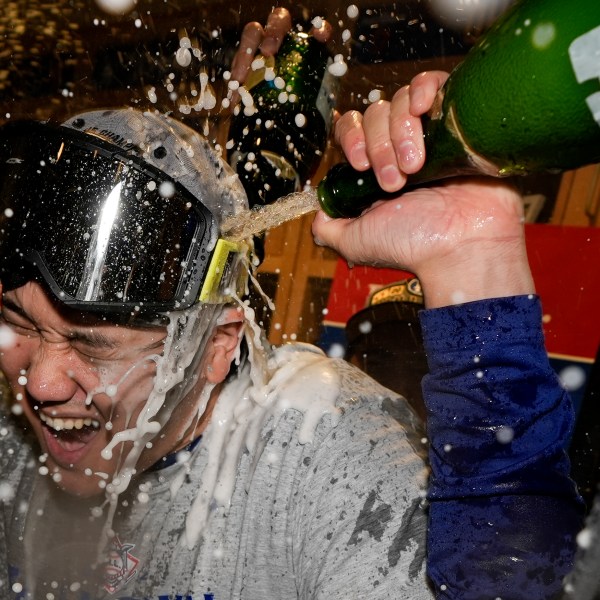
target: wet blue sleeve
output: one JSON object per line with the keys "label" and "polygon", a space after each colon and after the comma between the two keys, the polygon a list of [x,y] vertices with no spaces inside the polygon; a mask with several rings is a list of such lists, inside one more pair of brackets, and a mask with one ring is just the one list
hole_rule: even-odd
{"label": "wet blue sleeve", "polygon": [[429,495],[428,571],[438,599],[483,600],[544,600],[554,598],[560,591],[562,578],[572,568],[576,534],[582,523],[583,505],[569,476],[569,463],[565,449],[575,420],[570,401],[549,364],[542,335],[540,302],[536,296],[519,296],[474,302],[420,313],[430,371],[422,384],[428,413],[427,429],[430,442],[431,479]]}

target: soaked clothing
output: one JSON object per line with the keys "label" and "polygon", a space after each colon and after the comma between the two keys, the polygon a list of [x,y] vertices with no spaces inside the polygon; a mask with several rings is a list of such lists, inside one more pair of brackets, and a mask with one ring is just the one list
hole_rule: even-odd
{"label": "soaked clothing", "polygon": [[430,519],[428,546],[428,570],[440,600],[549,600],[559,597],[562,579],[572,568],[576,534],[581,526],[582,504],[568,475],[569,465],[565,450],[574,421],[571,404],[548,362],[541,327],[541,309],[538,297],[522,296],[475,302],[423,312],[421,318],[430,371],[423,381],[428,415],[428,436],[431,441]]}
{"label": "soaked clothing", "polygon": [[[8,565],[9,572],[1,575],[1,598],[43,598],[50,592],[55,600],[92,598],[216,600],[238,598],[253,600],[378,598],[424,600],[432,598],[424,576],[426,513],[423,504],[427,477],[418,422],[408,405],[349,365],[323,357],[318,360],[337,374],[339,387],[335,414],[326,414],[307,427],[306,413],[291,408],[264,421],[258,443],[242,454],[231,474],[223,471],[209,506],[208,522],[194,547],[188,543],[197,524],[194,503],[206,501],[199,492],[202,482],[215,477],[215,466],[221,459],[210,454],[207,434],[195,448],[166,467],[146,472],[119,499],[111,547],[97,559],[93,540],[99,540],[105,517],[90,517],[99,501],[62,501],[47,475],[39,474],[40,463],[23,440],[23,431],[4,415],[0,480],[17,495],[11,499],[5,494],[0,525],[0,565]],[[251,381],[244,370],[222,393],[246,394]],[[293,351],[296,357],[316,351],[303,347]],[[224,507],[217,501],[223,495],[230,500]],[[280,384],[281,395],[291,388]],[[221,490],[229,483],[233,486],[231,492]]]}

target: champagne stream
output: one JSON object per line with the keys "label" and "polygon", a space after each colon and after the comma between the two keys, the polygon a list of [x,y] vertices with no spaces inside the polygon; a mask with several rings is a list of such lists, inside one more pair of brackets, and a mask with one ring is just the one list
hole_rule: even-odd
{"label": "champagne stream", "polygon": [[254,210],[250,210],[230,217],[224,220],[221,227],[221,233],[224,238],[233,242],[238,242],[263,232],[306,214],[317,211],[320,207],[315,189],[310,188],[306,190],[289,194],[273,203]]}

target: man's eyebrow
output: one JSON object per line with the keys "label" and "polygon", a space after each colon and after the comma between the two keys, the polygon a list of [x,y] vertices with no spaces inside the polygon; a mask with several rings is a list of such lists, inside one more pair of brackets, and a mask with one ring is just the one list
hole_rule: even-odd
{"label": "man's eyebrow", "polygon": [[[72,340],[80,341],[85,344],[95,347],[109,349],[113,349],[119,346],[118,342],[109,338],[98,331],[91,329],[85,330],[74,330],[69,337]],[[25,310],[18,304],[14,302],[9,298],[3,297],[2,302],[3,307],[15,313],[30,322],[30,318]]]}
{"label": "man's eyebrow", "polygon": [[77,330],[72,332],[69,336],[71,340],[81,342],[91,347],[107,349],[113,349],[120,346],[119,342],[108,337],[96,330],[92,329],[86,330]]}
{"label": "man's eyebrow", "polygon": [[[80,329],[73,329],[69,337],[74,341],[78,341],[89,346],[104,349],[115,349],[121,346],[121,342],[118,340],[105,335],[100,331],[90,326],[84,327],[82,325]],[[3,297],[2,302],[2,306],[15,313],[30,322],[30,318],[24,309],[13,301],[7,298]],[[157,327],[158,338],[147,345],[138,349],[142,351],[154,351],[161,347],[164,343],[164,335],[161,335],[163,328]]]}
{"label": "man's eyebrow", "polygon": [[[74,331],[71,336],[71,339],[86,344],[91,347],[106,349],[113,349],[118,348],[122,345],[121,341],[105,336],[102,332],[92,329],[87,330],[82,330]],[[138,348],[141,351],[153,351],[160,347],[164,342],[163,336],[145,346]]]}

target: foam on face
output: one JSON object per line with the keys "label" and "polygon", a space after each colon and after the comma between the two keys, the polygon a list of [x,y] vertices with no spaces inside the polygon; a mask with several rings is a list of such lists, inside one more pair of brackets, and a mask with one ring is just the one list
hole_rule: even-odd
{"label": "foam on face", "polygon": [[[208,521],[208,508],[213,501],[226,511],[234,488],[239,461],[244,451],[257,458],[261,448],[262,432],[267,425],[274,427],[286,411],[295,410],[303,415],[298,441],[302,444],[310,443],[316,428],[323,417],[328,414],[335,424],[340,414],[335,402],[339,394],[338,375],[324,354],[312,346],[288,346],[272,351],[264,338],[264,333],[257,324],[254,311],[238,298],[234,298],[245,316],[235,361],[241,363],[240,348],[241,340],[245,339],[249,352],[248,360],[241,366],[242,374],[226,385],[221,392],[203,436],[202,445],[208,453],[208,463],[195,500],[186,518],[185,544],[191,548],[198,542]],[[102,453],[107,458],[125,442],[133,442],[112,479],[106,486],[106,499],[109,507],[104,539],[109,539],[113,532],[111,528],[119,497],[130,485],[142,452],[162,430],[178,403],[189,393],[197,393],[194,389],[207,343],[224,310],[223,305],[199,304],[185,311],[171,313],[162,355],[150,355],[132,367],[116,382],[104,383],[90,394],[105,392],[110,388],[116,393],[131,372],[148,361],[156,362],[155,384],[133,427],[116,433]],[[198,400],[198,409],[180,429],[184,431],[190,430],[204,414],[214,386],[205,384]],[[171,493],[176,494],[185,476],[189,454],[182,458],[180,476],[173,479]]]}

